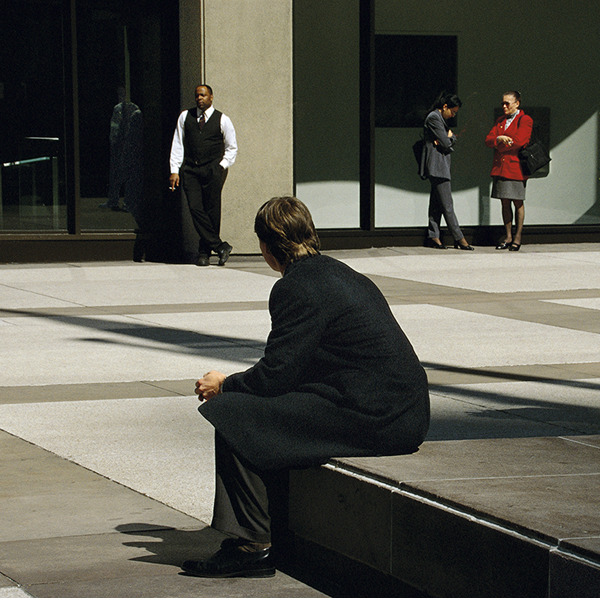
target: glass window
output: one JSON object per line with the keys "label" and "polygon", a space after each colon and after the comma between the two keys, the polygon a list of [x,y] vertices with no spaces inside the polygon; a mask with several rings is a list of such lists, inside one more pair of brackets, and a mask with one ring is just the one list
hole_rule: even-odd
{"label": "glass window", "polygon": [[375,35],[375,146],[376,168],[375,202],[375,227],[415,227],[422,226],[426,217],[426,206],[428,191],[418,176],[416,162],[413,157],[412,145],[421,135],[423,123],[429,108],[442,90],[455,91],[457,87],[457,37],[448,35]]}
{"label": "glass window", "polygon": [[62,9],[60,0],[3,0],[0,27],[1,38],[0,111],[0,231],[66,230],[64,110],[64,94]]}
{"label": "glass window", "polygon": [[359,2],[343,0],[305,0],[294,3],[294,145],[296,194],[309,207],[317,228],[358,228],[360,219],[359,106],[360,102],[359,81]]}

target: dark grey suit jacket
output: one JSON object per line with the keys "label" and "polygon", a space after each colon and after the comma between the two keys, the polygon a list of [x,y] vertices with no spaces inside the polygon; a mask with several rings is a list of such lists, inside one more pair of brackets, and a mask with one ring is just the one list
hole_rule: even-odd
{"label": "dark grey suit jacket", "polygon": [[379,289],[366,277],[331,257],[317,255],[291,263],[272,289],[269,306],[273,326],[262,359],[249,370],[226,377],[221,394],[201,405],[199,410],[215,427],[235,453],[259,471],[315,465],[335,456],[365,456],[401,454],[415,451],[424,438],[429,426],[429,395],[426,375],[409,341],[399,326]]}
{"label": "dark grey suit jacket", "polygon": [[[425,178],[430,177],[434,177],[446,179],[451,179],[451,154],[454,150],[456,142],[456,137],[448,138],[449,127],[438,110],[433,110],[427,116],[424,123],[424,134],[425,144],[421,164],[420,175]],[[435,140],[438,140],[438,145],[434,144]]]}

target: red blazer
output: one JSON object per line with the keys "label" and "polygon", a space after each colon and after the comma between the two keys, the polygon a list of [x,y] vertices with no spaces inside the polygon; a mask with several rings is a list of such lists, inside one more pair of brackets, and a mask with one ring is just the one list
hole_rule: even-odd
{"label": "red blazer", "polygon": [[[521,110],[519,114],[512,122],[509,127],[505,130],[506,115],[501,116],[497,121],[486,137],[485,142],[488,147],[494,148],[493,166],[491,172],[491,176],[497,176],[509,179],[522,181],[528,179],[523,174],[521,168],[518,155],[519,150],[529,142],[531,137],[533,122],[532,118],[527,115]],[[509,146],[502,144],[496,145],[496,138],[501,135],[507,135],[513,139],[513,145]]]}

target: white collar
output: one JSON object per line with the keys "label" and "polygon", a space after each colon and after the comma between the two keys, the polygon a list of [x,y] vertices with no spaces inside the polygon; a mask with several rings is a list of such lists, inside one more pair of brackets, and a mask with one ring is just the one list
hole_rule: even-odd
{"label": "white collar", "polygon": [[[205,116],[205,120],[209,119],[213,113],[215,109],[213,105],[212,105],[205,111],[204,112]],[[199,108],[196,108],[196,118],[198,119],[201,117],[202,113]]]}

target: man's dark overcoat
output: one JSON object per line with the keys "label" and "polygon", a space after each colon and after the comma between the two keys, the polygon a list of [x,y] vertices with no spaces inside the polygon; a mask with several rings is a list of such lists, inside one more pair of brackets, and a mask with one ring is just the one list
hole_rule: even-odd
{"label": "man's dark overcoat", "polygon": [[366,277],[331,257],[316,255],[291,263],[273,287],[269,302],[272,325],[263,358],[249,370],[226,377],[221,394],[199,406],[200,413],[211,422],[235,453],[259,471],[318,465],[332,457],[389,455],[414,452],[425,437],[429,424],[429,395],[426,375],[409,341],[399,326],[379,289]]}

